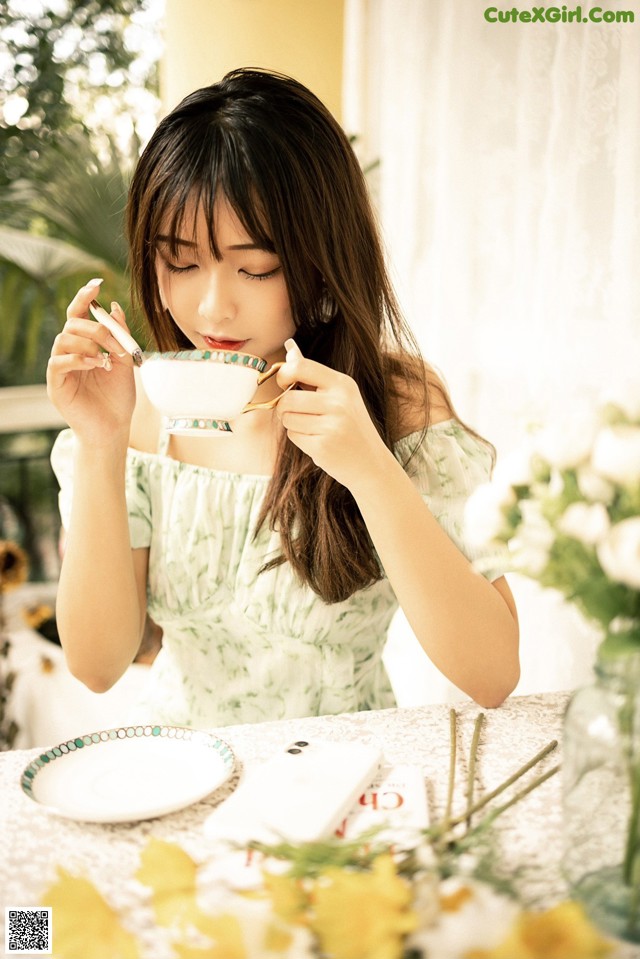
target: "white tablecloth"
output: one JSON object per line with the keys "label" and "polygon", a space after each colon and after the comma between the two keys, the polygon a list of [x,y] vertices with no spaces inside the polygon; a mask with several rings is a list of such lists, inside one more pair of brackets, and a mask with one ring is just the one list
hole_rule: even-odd
{"label": "white tablecloth", "polygon": [[[39,904],[43,888],[53,879],[56,863],[91,879],[114,907],[133,912],[135,932],[145,942],[149,959],[162,959],[169,954],[163,932],[155,927],[150,909],[142,907],[131,877],[138,865],[140,852],[150,836],[180,843],[196,859],[202,850],[202,824],[213,806],[232,789],[229,783],[206,799],[186,809],[155,820],[123,825],[96,825],[67,821],[48,814],[23,794],[18,783],[21,771],[39,752],[32,750],[0,754],[0,793],[3,802],[0,817],[0,886],[4,905],[21,906]],[[438,705],[220,728],[217,733],[231,745],[241,763],[249,765],[270,756],[283,744],[299,737],[364,741],[380,745],[388,763],[417,763],[424,768],[431,814],[438,817],[445,807],[449,760],[449,706]],[[560,775],[555,775],[501,817],[496,826],[503,859],[511,873],[522,870],[521,891],[529,901],[546,907],[567,894],[560,869],[562,849],[561,788]],[[549,742],[560,737],[567,694],[548,694],[511,699],[497,710],[487,710],[477,769],[477,791],[487,791],[498,785]],[[468,757],[475,719],[480,710],[473,704],[458,705],[457,787],[455,808],[463,810]],[[560,747],[540,765],[540,773],[558,762]],[[640,956],[640,950],[622,948],[619,954],[629,958]]]}

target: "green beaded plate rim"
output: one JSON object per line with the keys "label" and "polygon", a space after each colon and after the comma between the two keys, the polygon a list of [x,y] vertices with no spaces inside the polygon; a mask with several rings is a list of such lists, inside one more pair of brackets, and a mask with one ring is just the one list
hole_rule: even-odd
{"label": "green beaded plate rim", "polygon": [[209,747],[216,752],[231,775],[235,767],[235,755],[228,744],[214,735],[207,732],[186,727],[151,724],[109,728],[73,738],[46,750],[26,766],[21,775],[21,786],[23,791],[33,799],[32,790],[37,774],[55,760],[81,749],[95,745],[148,736],[188,742]]}
{"label": "green beaded plate rim", "polygon": [[200,361],[204,360],[213,362],[229,364],[254,369],[259,373],[263,372],[267,366],[267,360],[251,354],[231,351],[207,350],[183,350],[179,351],[159,352],[144,352],[145,361],[166,359],[170,360],[174,359],[192,361]]}

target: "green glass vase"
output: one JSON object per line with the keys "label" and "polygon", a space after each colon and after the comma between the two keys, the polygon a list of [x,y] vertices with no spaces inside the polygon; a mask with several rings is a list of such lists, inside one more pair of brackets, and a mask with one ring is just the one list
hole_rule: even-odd
{"label": "green glass vase", "polygon": [[562,863],[571,896],[582,903],[593,921],[605,931],[632,942],[640,942],[640,648],[629,652],[599,655],[596,666],[596,679],[593,685],[577,691],[571,699],[565,718],[563,736],[563,823],[565,846]]}

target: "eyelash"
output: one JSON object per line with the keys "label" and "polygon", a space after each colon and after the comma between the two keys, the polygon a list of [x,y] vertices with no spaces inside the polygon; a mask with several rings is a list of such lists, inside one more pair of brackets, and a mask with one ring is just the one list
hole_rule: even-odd
{"label": "eyelash", "polygon": [[[272,270],[261,274],[252,274],[245,270],[238,271],[243,274],[248,279],[262,281],[267,280],[275,276],[281,268],[278,266]],[[184,267],[179,267],[165,260],[165,264],[169,272],[179,274],[190,272],[196,268],[195,265],[191,265]]]}
{"label": "eyelash", "polygon": [[248,279],[262,281],[270,279],[278,273],[281,267],[277,267],[272,270],[261,274],[252,274],[245,270],[239,271]]}
{"label": "eyelash", "polygon": [[185,273],[195,269],[194,265],[183,267],[179,267],[165,260],[165,265],[169,272],[176,273]]}

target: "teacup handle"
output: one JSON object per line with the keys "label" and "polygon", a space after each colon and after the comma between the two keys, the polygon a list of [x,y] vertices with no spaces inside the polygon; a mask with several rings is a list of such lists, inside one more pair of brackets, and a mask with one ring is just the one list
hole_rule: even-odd
{"label": "teacup handle", "polygon": [[[292,384],[276,396],[269,401],[259,402],[255,403],[251,402],[246,405],[242,411],[244,413],[254,410],[267,410],[275,407],[283,395],[291,389],[296,384]],[[271,366],[269,370],[259,374],[257,384],[259,386],[275,375],[285,362],[276,362]]]}

